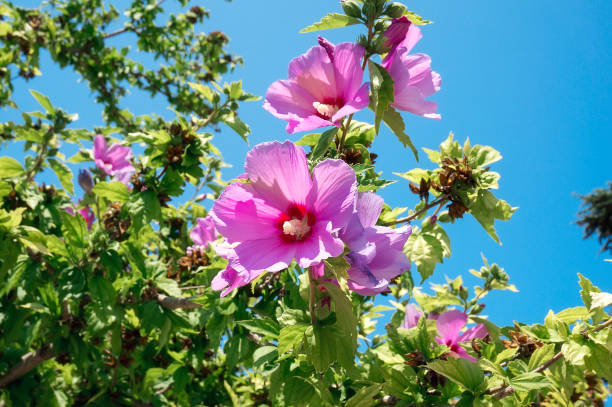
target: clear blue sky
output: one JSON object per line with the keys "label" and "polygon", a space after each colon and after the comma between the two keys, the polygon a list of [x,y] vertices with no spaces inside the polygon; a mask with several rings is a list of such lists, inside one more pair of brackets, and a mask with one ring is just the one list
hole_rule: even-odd
{"label": "clear blue sky", "polygon": [[[609,73],[612,66],[612,4],[607,0],[575,1],[542,0],[537,1],[413,0],[408,7],[436,24],[423,27],[423,38],[414,51],[431,55],[434,69],[442,75],[442,90],[432,98],[439,103],[442,120],[438,122],[405,114],[408,132],[417,147],[436,148],[452,129],[460,142],[469,136],[473,144],[489,144],[500,150],[505,158],[492,167],[502,175],[498,196],[520,207],[511,221],[496,226],[504,246],[496,245],[470,216],[447,229],[452,241],[453,256],[437,269],[431,281],[442,282],[444,278],[462,274],[470,285],[474,282],[467,270],[481,266],[480,253],[504,267],[521,292],[504,292],[486,296],[487,312],[497,324],[511,324],[513,320],[535,323],[542,320],[547,312],[581,304],[576,272],[584,273],[605,291],[612,291],[612,263],[605,262],[596,239],[582,240],[582,231],[573,223],[581,201],[572,193],[585,194],[612,179],[611,163],[612,143],[612,77]],[[339,1],[253,0],[209,0],[201,4],[211,10],[212,19],[197,27],[203,31],[222,30],[230,36],[230,50],[244,57],[245,65],[230,78],[242,78],[246,90],[262,96],[271,82],[287,77],[288,62],[315,44],[317,33],[298,34],[299,30],[339,7]],[[32,88],[49,95],[55,105],[80,114],[79,128],[102,124],[99,106],[94,105],[88,89],[73,72],[56,69],[45,55],[42,66],[43,76],[20,86],[21,95],[16,100],[25,112],[39,108],[24,89]],[[388,178],[419,165],[428,165],[425,156],[418,165],[411,154],[385,128],[373,146],[379,157],[377,166]],[[268,140],[298,139],[301,135],[287,136],[284,123],[263,110],[259,101],[242,106],[240,115],[252,128],[251,145]],[[224,129],[215,141],[233,167],[225,172],[227,180],[240,173],[248,147],[232,131]],[[139,114],[157,113],[172,118],[164,102],[135,93],[124,101],[124,106]],[[413,206],[417,202],[402,180],[380,192],[391,206]],[[333,42],[354,41],[360,29],[349,28],[320,32]],[[177,11],[178,2],[167,0],[163,6]],[[18,118],[14,113],[0,110],[0,118]],[[19,4],[36,5],[39,1],[23,0]],[[123,39],[115,37],[116,44],[124,44]],[[115,1],[120,8],[128,2]]]}

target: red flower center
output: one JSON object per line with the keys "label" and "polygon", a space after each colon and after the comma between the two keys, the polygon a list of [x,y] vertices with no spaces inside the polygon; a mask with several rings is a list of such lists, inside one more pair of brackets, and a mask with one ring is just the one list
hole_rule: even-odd
{"label": "red flower center", "polygon": [[344,101],[339,98],[334,100],[332,99],[327,100],[313,102],[313,106],[316,111],[318,116],[326,120],[330,120],[337,111],[344,105]]}
{"label": "red flower center", "polygon": [[315,220],[314,214],[306,209],[305,205],[293,203],[289,207],[286,212],[281,214],[277,220],[277,226],[281,233],[281,238],[287,243],[292,243],[306,239],[310,236]]}

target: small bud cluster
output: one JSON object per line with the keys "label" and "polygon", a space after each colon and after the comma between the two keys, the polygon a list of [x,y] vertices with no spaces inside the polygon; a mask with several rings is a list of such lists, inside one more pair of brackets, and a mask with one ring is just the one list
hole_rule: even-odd
{"label": "small bud cluster", "polygon": [[522,358],[527,358],[531,356],[535,350],[543,346],[544,344],[542,341],[535,340],[524,333],[520,332],[520,328],[516,326],[516,330],[510,330],[509,332],[511,340],[501,340],[505,348],[518,348],[517,357]]}
{"label": "small bud cluster", "polygon": [[103,216],[104,229],[108,232],[112,240],[121,241],[126,240],[128,236],[127,230],[131,224],[131,220],[128,218],[123,220],[120,215],[121,211],[121,205],[118,203],[112,203],[107,212]]}

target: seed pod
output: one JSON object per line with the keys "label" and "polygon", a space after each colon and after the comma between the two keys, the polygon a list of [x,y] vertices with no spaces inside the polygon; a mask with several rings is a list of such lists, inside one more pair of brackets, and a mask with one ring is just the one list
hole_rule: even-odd
{"label": "seed pod", "polygon": [[406,6],[398,2],[394,2],[389,5],[385,11],[386,15],[392,18],[397,18],[402,17],[407,10]]}
{"label": "seed pod", "polygon": [[342,8],[346,15],[350,17],[357,18],[361,17],[361,8],[358,3],[354,0],[342,0],[341,3]]}

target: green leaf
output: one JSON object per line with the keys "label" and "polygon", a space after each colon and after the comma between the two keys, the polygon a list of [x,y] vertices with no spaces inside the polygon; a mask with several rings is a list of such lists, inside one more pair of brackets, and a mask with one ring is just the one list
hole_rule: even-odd
{"label": "green leaf", "polygon": [[510,384],[514,389],[515,391],[524,392],[528,392],[532,390],[538,390],[553,385],[542,373],[527,372],[514,377],[509,380]]}
{"label": "green leaf", "polygon": [[440,144],[440,148],[441,158],[447,158],[445,157],[453,158],[462,159],[463,155],[462,149],[458,142],[454,140],[454,133],[450,132],[446,140]]}
{"label": "green leaf", "polygon": [[3,198],[9,194],[12,190],[12,188],[9,183],[4,181],[0,181],[0,198]]}
{"label": "green leaf", "polygon": [[371,144],[374,140],[376,134],[374,126],[368,123],[352,120],[347,134],[345,142],[345,146],[350,146],[356,144],[367,145]]}
{"label": "green leaf", "polygon": [[316,31],[321,30],[337,28],[343,27],[360,23],[361,20],[338,13],[330,13],[322,18],[320,21],[313,24],[299,31],[299,33],[307,33]]}
{"label": "green leaf", "polygon": [[382,384],[373,384],[373,385],[361,388],[358,392],[349,399],[344,407],[369,407],[377,404],[376,398],[381,392],[382,388]]}
{"label": "green leaf", "polygon": [[612,304],[612,294],[605,292],[594,292],[591,294],[592,302],[591,307],[594,308],[600,307],[602,308],[606,307],[611,304]]}
{"label": "green leaf", "polygon": [[69,247],[84,248],[85,244],[84,237],[87,232],[87,227],[84,217],[77,213],[73,216],[66,212],[61,212],[62,220],[62,226],[61,226],[63,238]]}
{"label": "green leaf", "polygon": [[511,207],[507,202],[497,199],[489,190],[479,190],[476,196],[470,197],[469,211],[493,239],[499,244],[501,243],[494,227],[494,222],[496,219],[503,220],[509,220],[514,212],[519,208],[515,207]]}
{"label": "green leaf", "polygon": [[450,241],[446,233],[438,224],[438,228],[432,229],[430,233],[426,233],[420,229],[414,228],[412,233],[409,238],[403,251],[409,258],[413,262],[417,265],[417,269],[422,278],[422,282],[432,275],[437,263],[442,263],[444,258],[450,256]]}
{"label": "green leaf", "polygon": [[391,107],[389,106],[394,100],[394,95],[393,80],[387,71],[381,66],[371,61],[368,61],[371,83],[371,95],[370,108],[375,112],[375,131],[377,135],[380,128],[380,124],[383,119],[385,112]]}
{"label": "green leaf", "polygon": [[553,344],[547,344],[535,350],[529,359],[528,370],[532,371],[543,364],[551,359],[554,355],[555,345]]}
{"label": "green leaf", "polygon": [[45,110],[50,114],[54,114],[55,110],[50,101],[48,97],[34,90],[30,89],[30,92],[32,95]]}
{"label": "green leaf", "polygon": [[571,324],[578,320],[582,321],[586,321],[590,319],[590,313],[585,306],[579,306],[577,307],[569,308],[562,311],[556,314],[556,317],[562,321]]}
{"label": "green leaf", "polygon": [[592,309],[592,293],[598,293],[602,291],[598,287],[594,286],[592,282],[587,278],[582,275],[583,274],[578,273],[579,280],[579,284],[583,290],[579,291],[583,301],[586,307],[590,310]]}
{"label": "green leaf", "polygon": [[406,10],[403,15],[407,17],[410,22],[416,25],[425,25],[432,24],[433,22],[425,19],[413,12],[409,10]]}
{"label": "green leaf", "polygon": [[48,162],[51,168],[57,176],[61,184],[71,195],[74,194],[73,179],[73,174],[67,165],[53,158],[49,158]]}
{"label": "green leaf", "polygon": [[220,118],[221,121],[227,125],[232,129],[248,144],[248,136],[251,132],[250,127],[246,124],[236,115],[232,113],[228,113]]}
{"label": "green leaf", "polygon": [[264,318],[260,319],[246,320],[240,321],[236,321],[236,323],[244,327],[250,331],[264,336],[273,339],[278,339],[280,332],[280,327],[278,323],[270,318]]}
{"label": "green leaf", "polygon": [[407,134],[405,134],[405,125],[400,113],[395,110],[391,105],[385,112],[383,118],[384,123],[388,126],[397,138],[403,145],[405,147],[409,147],[413,153],[417,162],[419,161],[418,151]]}
{"label": "green leaf", "polygon": [[20,163],[14,159],[10,157],[0,157],[0,178],[11,178],[20,176],[24,174],[24,170]]}
{"label": "green leaf", "polygon": [[478,364],[462,358],[450,358],[446,360],[437,360],[427,364],[427,367],[444,376],[471,391],[476,392],[484,382],[484,373]]}
{"label": "green leaf", "polygon": [[256,367],[260,366],[266,363],[266,362],[270,362],[278,358],[278,354],[276,346],[262,346],[254,351],[253,356],[253,362]]}
{"label": "green leaf", "polygon": [[303,324],[294,325],[283,327],[280,331],[278,339],[278,354],[281,355],[290,350],[300,343],[302,340],[305,332],[309,325]]}
{"label": "green leaf", "polygon": [[201,95],[207,100],[212,103],[214,95],[218,93],[216,92],[211,89],[207,85],[199,83],[188,82],[189,86],[194,90]]}
{"label": "green leaf", "polygon": [[475,145],[470,151],[468,157],[468,163],[471,168],[487,167],[489,165],[502,159],[501,154],[496,150],[489,146]]}
{"label": "green leaf", "polygon": [[94,194],[98,196],[106,199],[112,202],[119,202],[124,203],[128,201],[129,197],[129,193],[128,189],[126,185],[119,181],[114,181],[110,182],[100,182],[96,184],[93,188]]}
{"label": "green leaf", "polygon": [[310,133],[312,134],[307,134],[295,143],[296,145],[305,146],[309,146],[314,147],[317,143],[321,135],[321,133]]}
{"label": "green leaf", "polygon": [[323,158],[329,147],[332,141],[338,130],[338,128],[334,127],[333,128],[322,133],[318,139],[316,145],[313,147],[310,159],[314,161]]}

